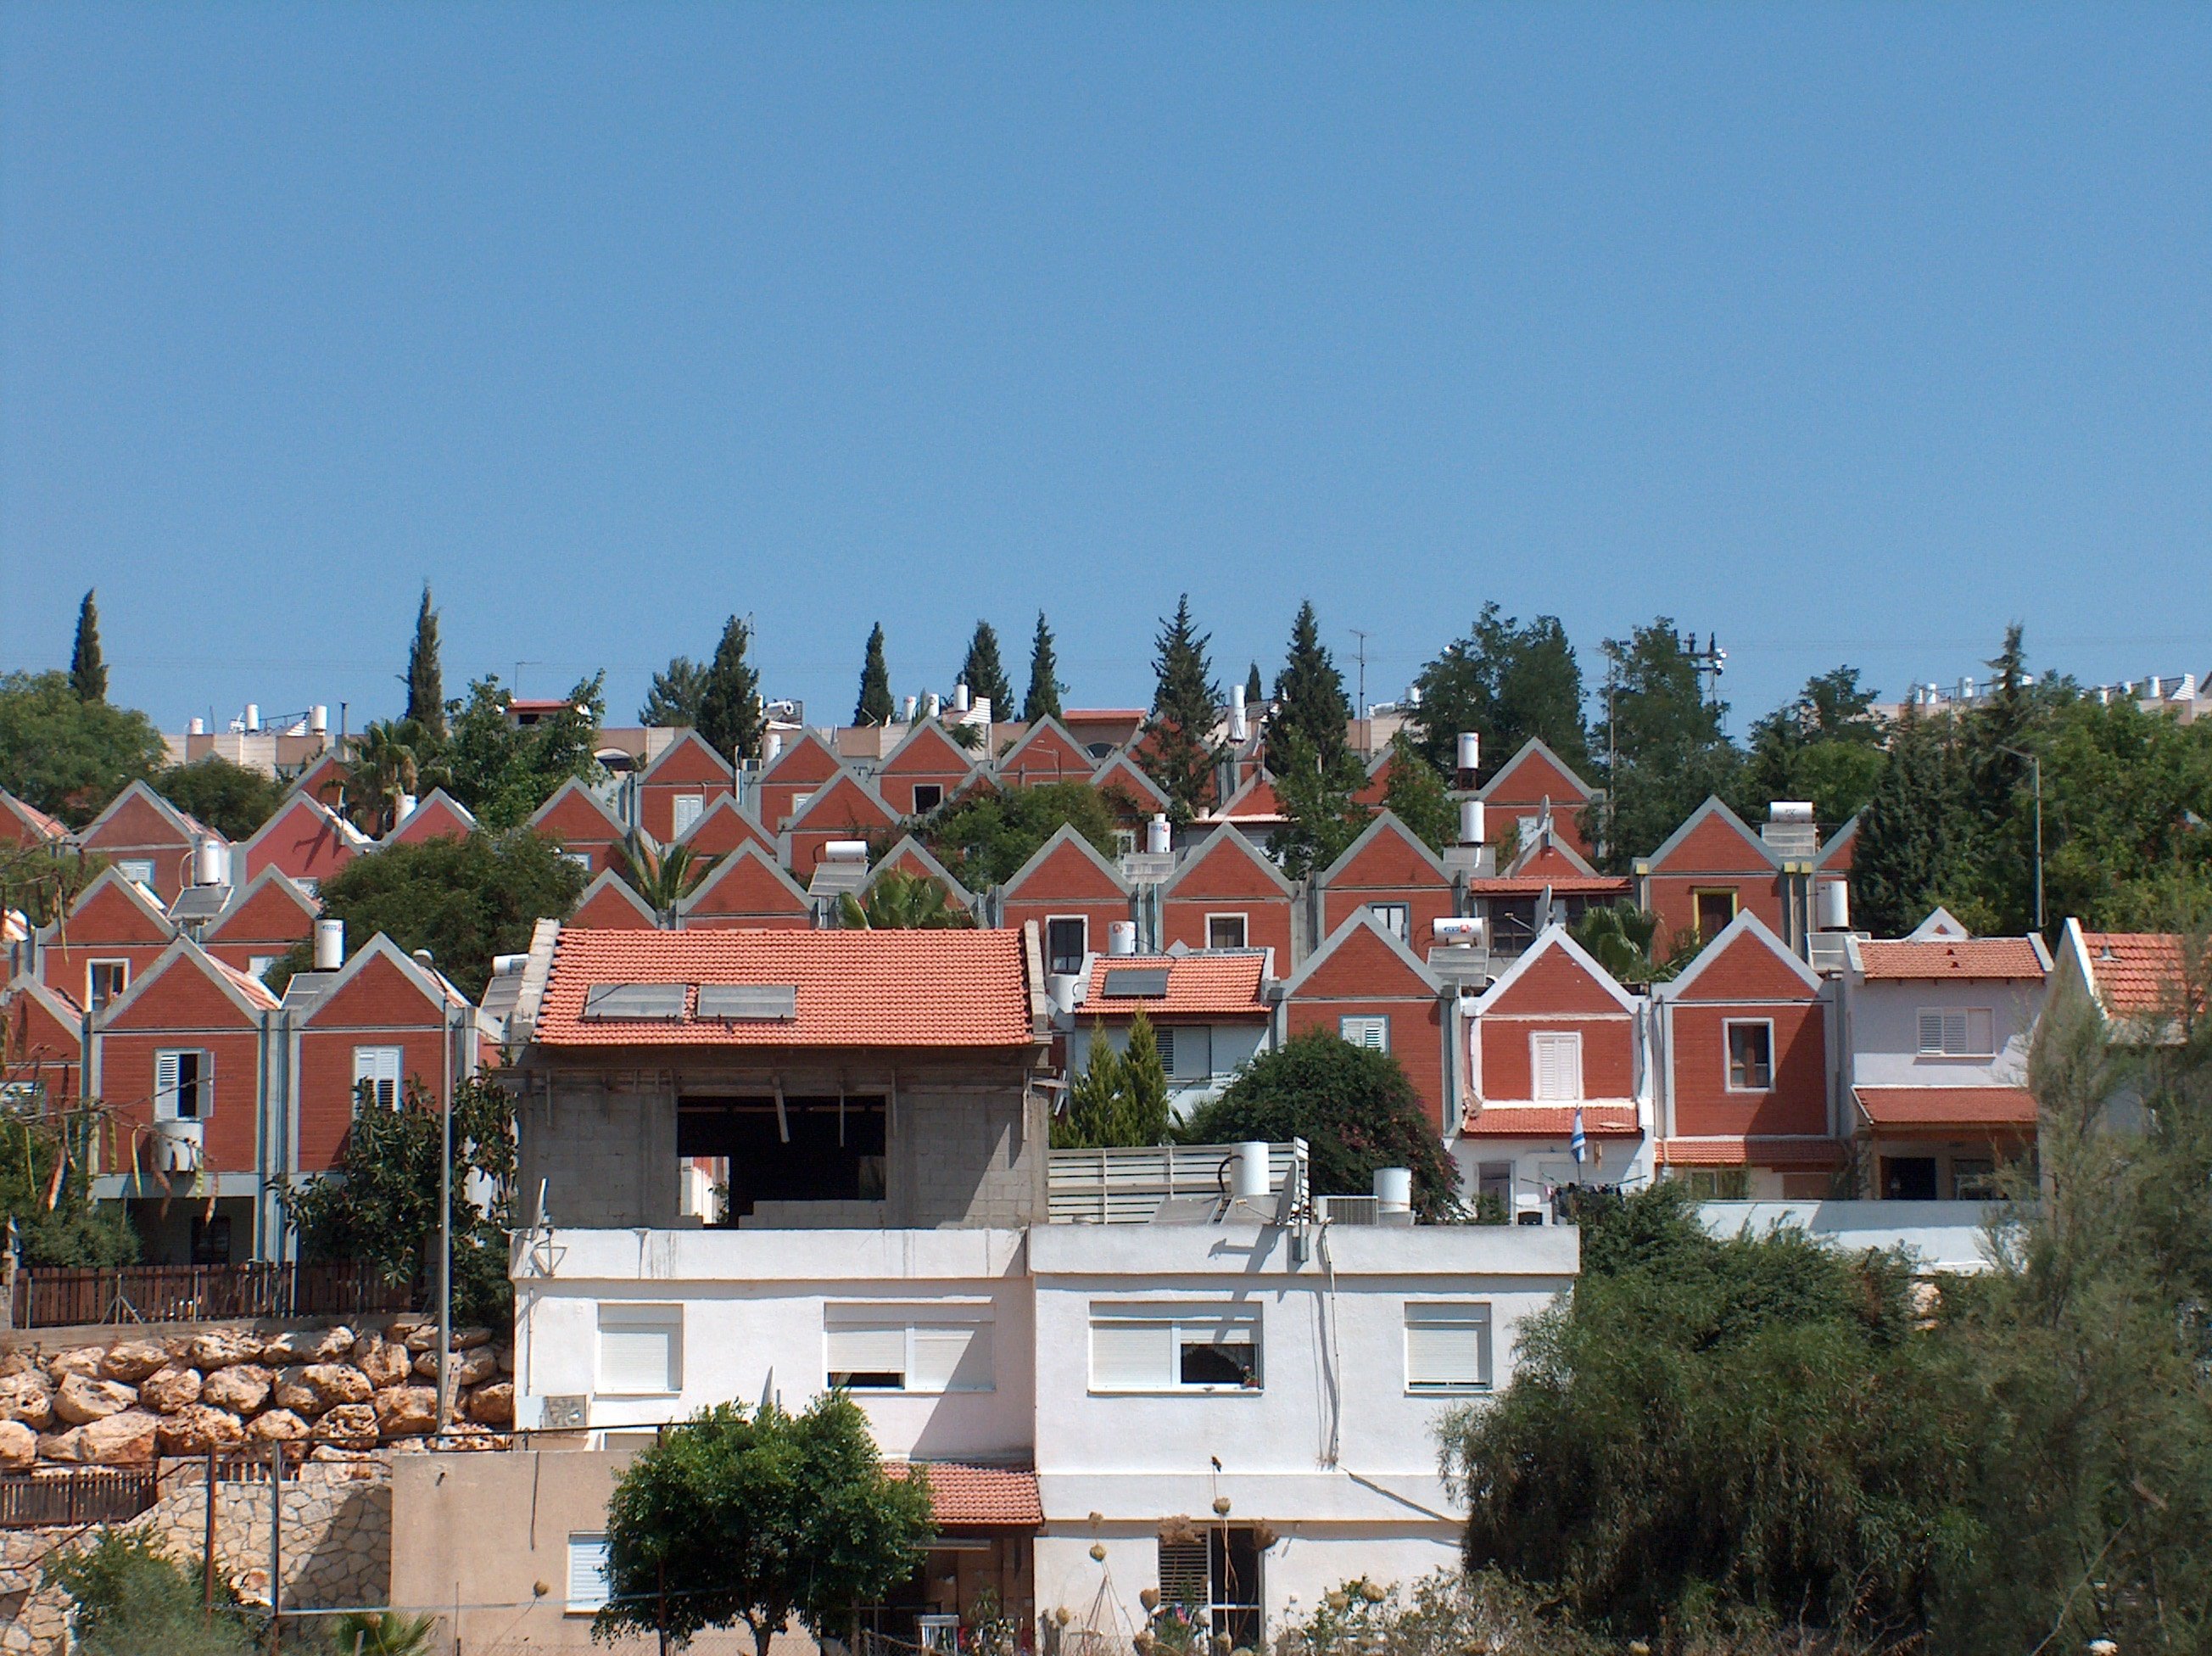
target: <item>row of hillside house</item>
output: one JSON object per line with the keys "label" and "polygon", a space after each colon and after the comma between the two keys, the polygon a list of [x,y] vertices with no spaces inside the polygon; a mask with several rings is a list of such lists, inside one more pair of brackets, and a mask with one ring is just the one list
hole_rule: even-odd
{"label": "row of hillside house", "polygon": [[[1443,1412],[1509,1382],[1518,1325],[1573,1279],[1578,1254],[1573,1230],[1413,1226],[1403,1182],[1383,1178],[1366,1213],[1310,1200],[1300,1144],[1094,1154],[1048,1150],[1057,1035],[1038,926],[962,931],[601,930],[541,924],[513,1009],[521,1179],[532,1222],[515,1245],[517,1413],[543,1461],[466,1470],[402,1500],[392,1590],[412,1603],[500,1604],[500,1639],[574,1646],[603,1593],[605,1465],[705,1404],[773,1398],[794,1409],[831,1386],[850,1393],[893,1464],[926,1468],[940,1530],[912,1578],[865,1615],[884,1634],[932,1647],[994,1597],[1035,1648],[1072,1633],[1141,1626],[1152,1590],[1244,1649],[1347,1578],[1413,1579],[1454,1562],[1460,1520],[1438,1474],[1434,1433]],[[540,1492],[530,1540],[501,1524],[520,1475]],[[491,1635],[490,1615],[462,1609],[457,1635]],[[497,1555],[469,1537],[477,1530],[515,1537]],[[507,1586],[534,1578],[562,1585],[537,1598]]]}

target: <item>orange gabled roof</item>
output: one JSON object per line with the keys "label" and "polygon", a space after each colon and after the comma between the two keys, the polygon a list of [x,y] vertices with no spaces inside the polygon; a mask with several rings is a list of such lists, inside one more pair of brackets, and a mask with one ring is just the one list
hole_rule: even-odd
{"label": "orange gabled roof", "polygon": [[0,807],[16,816],[39,838],[52,843],[67,838],[67,829],[58,820],[11,794],[0,789]]}
{"label": "orange gabled roof", "polygon": [[[562,929],[534,1034],[538,1044],[550,1047],[868,1048],[1017,1048],[1032,1044],[1031,999],[1024,935],[1012,930],[843,930],[589,931]],[[599,1020],[583,1017],[587,990],[597,984],[685,984],[683,1018]],[[700,985],[791,986],[795,1014],[788,1020],[735,1020],[697,1016]]]}
{"label": "orange gabled roof", "polygon": [[2026,980],[2044,978],[2047,970],[2042,956],[2028,937],[2008,937],[1916,941],[1866,940],[1856,945],[1863,977],[1871,980]]}
{"label": "orange gabled roof", "polygon": [[2098,1002],[2108,1015],[2118,1017],[2154,1017],[2178,1013],[2187,975],[2180,937],[2171,934],[2082,932],[2081,940]]}
{"label": "orange gabled roof", "polygon": [[2033,1129],[2038,1123],[2035,1097],[2025,1088],[2008,1087],[1854,1087],[1854,1096],[1869,1123],[1878,1128],[1990,1128]]}
{"label": "orange gabled roof", "polygon": [[[1147,1016],[1183,1014],[1227,1014],[1267,1015],[1269,1007],[1261,992],[1268,959],[1265,950],[1167,955],[1104,957],[1095,961],[1078,1017],[1146,1013]],[[1108,993],[1115,975],[1125,971],[1155,971],[1164,968],[1169,972],[1165,992],[1156,996],[1114,995]]]}
{"label": "orange gabled roof", "polygon": [[1821,1171],[1840,1166],[1844,1160],[1843,1146],[1831,1139],[1809,1136],[1754,1135],[1735,1137],[1681,1138],[1662,1140],[1657,1146],[1657,1160],[1661,1165],[1694,1166],[1737,1166],[1749,1165],[1776,1170]]}
{"label": "orange gabled roof", "polygon": [[1507,1137],[1561,1137],[1571,1135],[1577,1108],[1582,1111],[1585,1137],[1636,1137],[1641,1135],[1635,1105],[1516,1105],[1485,1106],[1478,1105],[1463,1112],[1461,1131],[1467,1135]]}
{"label": "orange gabled roof", "polygon": [[[945,1462],[920,1464],[931,1496],[933,1519],[939,1529],[1041,1526],[1044,1520],[1035,1470]],[[890,1477],[903,1480],[908,1474],[908,1463],[890,1462],[884,1469]]]}

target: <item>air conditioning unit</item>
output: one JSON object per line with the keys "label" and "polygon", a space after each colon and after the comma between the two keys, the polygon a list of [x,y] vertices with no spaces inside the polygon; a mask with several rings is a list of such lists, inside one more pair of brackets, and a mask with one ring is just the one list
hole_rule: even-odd
{"label": "air conditioning unit", "polygon": [[157,1123],[153,1146],[155,1171],[167,1176],[197,1174],[203,1166],[204,1123],[198,1120],[173,1120]]}

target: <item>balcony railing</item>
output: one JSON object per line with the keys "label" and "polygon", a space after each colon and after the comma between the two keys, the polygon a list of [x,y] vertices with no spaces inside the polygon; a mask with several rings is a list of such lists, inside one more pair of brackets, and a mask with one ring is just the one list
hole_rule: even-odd
{"label": "balcony railing", "polygon": [[116,1269],[24,1269],[16,1275],[8,1326],[22,1329],[113,1323],[363,1316],[402,1312],[422,1308],[422,1294],[416,1282],[391,1282],[375,1266],[356,1263],[262,1263],[220,1266],[137,1266]]}
{"label": "balcony railing", "polygon": [[[1213,1197],[1226,1194],[1237,1146],[1216,1145],[1051,1150],[1047,1185],[1051,1223],[1142,1224],[1150,1222],[1164,1202],[1175,1198]],[[1302,1201],[1307,1190],[1308,1146],[1302,1138],[1269,1146],[1269,1189],[1279,1193],[1286,1181],[1293,1182]]]}
{"label": "balcony railing", "polygon": [[157,1474],[152,1468],[140,1469],[85,1469],[68,1471],[0,1476],[0,1531],[50,1527],[74,1527],[94,1523],[124,1522],[151,1508],[158,1496]]}

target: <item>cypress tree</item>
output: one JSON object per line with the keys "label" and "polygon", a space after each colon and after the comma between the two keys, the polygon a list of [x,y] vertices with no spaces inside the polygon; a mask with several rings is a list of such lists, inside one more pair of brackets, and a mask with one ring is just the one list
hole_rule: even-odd
{"label": "cypress tree", "polygon": [[99,636],[98,620],[94,591],[88,590],[82,599],[77,621],[70,673],[70,685],[81,702],[105,703],[107,686],[107,676]]}
{"label": "cypress tree", "polygon": [[1162,621],[1164,630],[1156,638],[1156,691],[1144,744],[1146,770],[1170,795],[1171,817],[1186,823],[1211,803],[1218,755],[1212,739],[1219,695],[1206,654],[1211,636],[1199,632],[1190,616],[1187,594],[1181,595],[1174,618]]}
{"label": "cypress tree", "polygon": [[1122,1056],[1117,1143],[1136,1146],[1157,1145],[1167,1142],[1171,1123],[1167,1077],[1152,1027],[1146,1014],[1139,1009],[1133,1018],[1127,1046]]}
{"label": "cypress tree", "polygon": [[765,723],[757,671],[746,660],[750,632],[744,619],[731,616],[708,668],[699,702],[696,728],[701,735],[719,754],[757,759],[763,749]]}
{"label": "cypress tree", "polygon": [[696,726],[705,680],[705,669],[686,656],[673,657],[666,669],[654,675],[639,715],[639,723],[650,728],[675,728]]}
{"label": "cypress tree", "polygon": [[1264,680],[1260,668],[1255,660],[1250,664],[1246,682],[1246,703],[1250,716],[1257,718],[1266,704],[1267,699]]}
{"label": "cypress tree", "polygon": [[1967,808],[1969,782],[1944,731],[1908,709],[1894,727],[1888,760],[1862,814],[1850,874],[1857,923],[1878,936],[1902,936],[1941,899],[1942,889],[1956,871],[1962,821]]}
{"label": "cypress tree", "polygon": [[884,629],[879,622],[874,625],[867,641],[854,721],[857,725],[882,725],[890,722],[894,715],[894,704],[889,680]]}
{"label": "cypress tree", "polygon": [[973,697],[990,700],[994,721],[1006,720],[1013,707],[1012,693],[1001,662],[998,638],[989,622],[979,620],[960,672],[960,681],[966,684]]}
{"label": "cypress tree", "polygon": [[1020,715],[1024,721],[1033,723],[1045,717],[1059,718],[1062,711],[1060,697],[1065,686],[1056,679],[1056,657],[1054,637],[1042,611],[1039,611],[1035,631],[1028,688]]}
{"label": "cypress tree", "polygon": [[1321,643],[1316,612],[1310,600],[1303,602],[1296,616],[1285,667],[1276,680],[1275,698],[1280,705],[1273,718],[1279,729],[1297,732],[1328,767],[1346,751],[1346,728],[1352,713],[1341,677],[1328,650]]}
{"label": "cypress tree", "polygon": [[437,612],[433,608],[431,589],[426,581],[422,588],[416,624],[404,682],[407,687],[406,717],[434,738],[443,739],[446,730]]}

